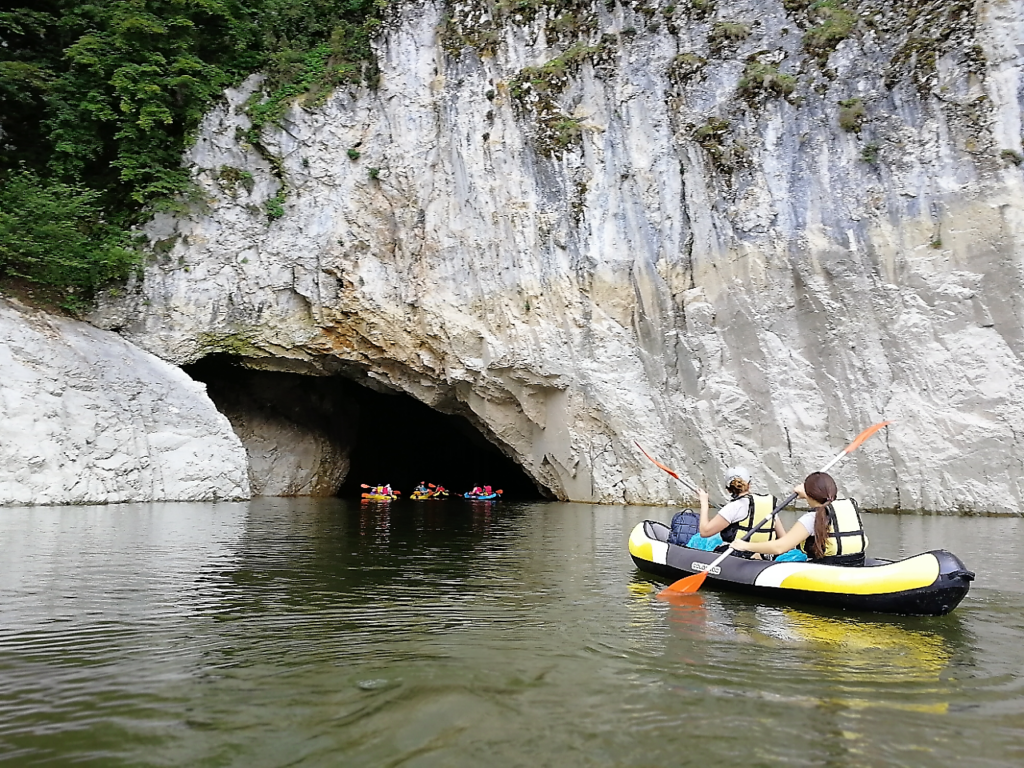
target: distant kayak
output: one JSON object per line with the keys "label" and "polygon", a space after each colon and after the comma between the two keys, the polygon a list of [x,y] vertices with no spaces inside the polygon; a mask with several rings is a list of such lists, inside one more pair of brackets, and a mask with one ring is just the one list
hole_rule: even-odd
{"label": "distant kayak", "polygon": [[371,501],[389,501],[397,499],[399,495],[384,495],[367,493],[363,493],[360,497],[364,500]]}
{"label": "distant kayak", "polygon": [[409,497],[410,500],[424,500],[445,498],[449,496],[449,494],[447,490],[441,486],[437,486],[424,491],[414,490]]}
{"label": "distant kayak", "polygon": [[[862,567],[827,565],[810,562],[776,562],[729,556],[710,573],[703,586],[741,592],[791,603],[814,604],[850,610],[906,615],[939,616],[953,611],[967,594],[975,576],[958,557],[945,550],[935,550],[896,561],[868,558]],[[648,520],[638,524],[629,537],[629,552],[638,569],[672,581],[706,570],[719,554],[668,543],[670,528],[663,523]]]}
{"label": "distant kayak", "polygon": [[486,495],[474,495],[468,492],[464,494],[464,498],[472,500],[481,501],[486,501],[495,500],[500,498],[500,493],[494,493]]}

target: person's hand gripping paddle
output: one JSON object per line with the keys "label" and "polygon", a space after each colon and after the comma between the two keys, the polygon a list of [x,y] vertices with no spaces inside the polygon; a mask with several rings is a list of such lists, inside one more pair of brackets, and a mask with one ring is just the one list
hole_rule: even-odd
{"label": "person's hand gripping paddle", "polygon": [[[673,594],[697,592],[707,577],[709,572],[713,571],[733,550],[731,545],[704,570],[696,574],[682,578],[660,591],[659,596]],[[885,421],[871,426],[860,433],[855,439],[818,471],[822,473],[826,472],[855,450],[873,434],[892,422]],[[798,495],[794,492],[776,506],[772,513],[744,536],[742,540],[748,540],[766,524],[774,524],[774,517],[795,499]],[[692,490],[692,486],[681,479],[675,472],[652,458],[641,448],[642,452],[653,462]]]}

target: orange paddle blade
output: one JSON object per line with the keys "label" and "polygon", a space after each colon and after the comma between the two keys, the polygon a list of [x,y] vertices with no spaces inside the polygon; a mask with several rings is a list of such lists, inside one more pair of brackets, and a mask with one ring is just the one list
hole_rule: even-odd
{"label": "orange paddle blade", "polygon": [[844,449],[844,453],[848,454],[855,450],[873,434],[893,422],[889,421],[884,421],[868,428],[863,431]]}
{"label": "orange paddle blade", "polygon": [[360,487],[363,488],[369,488],[372,487],[366,484],[360,484]]}
{"label": "orange paddle blade", "polygon": [[688,593],[672,592],[667,590],[663,590],[654,597],[659,600],[681,608],[695,609],[704,607],[703,598],[697,593]]}
{"label": "orange paddle blade", "polygon": [[638,448],[651,462],[681,482],[681,479],[677,473],[665,465],[656,460],[642,448],[638,442],[634,441]]}
{"label": "orange paddle blade", "polygon": [[675,582],[662,590],[658,596],[676,593],[693,593],[697,592],[707,577],[707,572],[703,571],[693,575],[685,577]]}
{"label": "orange paddle blade", "polygon": [[500,489],[495,492],[499,495],[503,494],[503,491]]}

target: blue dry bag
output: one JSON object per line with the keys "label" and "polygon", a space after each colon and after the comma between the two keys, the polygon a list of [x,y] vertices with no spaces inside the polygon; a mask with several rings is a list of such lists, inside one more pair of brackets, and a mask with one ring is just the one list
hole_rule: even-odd
{"label": "blue dry bag", "polygon": [[699,531],[699,514],[691,510],[685,510],[674,515],[671,524],[671,531],[667,540],[669,544],[673,544],[685,547],[693,535]]}

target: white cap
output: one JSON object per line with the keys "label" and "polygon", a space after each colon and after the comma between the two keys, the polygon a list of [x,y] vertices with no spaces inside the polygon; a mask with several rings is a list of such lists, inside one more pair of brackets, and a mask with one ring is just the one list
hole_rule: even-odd
{"label": "white cap", "polygon": [[725,481],[727,486],[734,479],[739,479],[748,485],[751,481],[751,474],[749,470],[742,466],[735,466],[728,469],[725,474]]}

